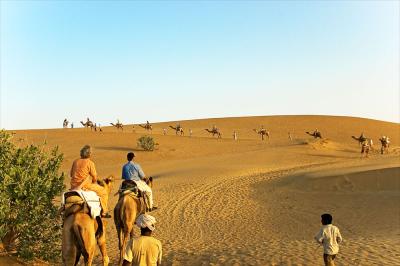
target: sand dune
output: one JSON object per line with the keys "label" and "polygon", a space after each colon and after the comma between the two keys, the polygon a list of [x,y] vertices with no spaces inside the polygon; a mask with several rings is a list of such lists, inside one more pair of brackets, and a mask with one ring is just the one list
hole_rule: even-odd
{"label": "sand dune", "polygon": [[[24,130],[16,132],[15,141],[21,145],[46,142],[49,147],[58,145],[66,157],[61,170],[68,172],[73,160],[78,157],[80,147],[87,143],[94,147],[93,159],[101,176],[113,174],[119,177],[127,152],[133,150],[146,173],[155,177],[154,195],[156,204],[161,208],[153,213],[158,221],[156,235],[163,243],[165,265],[322,265],[322,250],[311,240],[320,227],[320,213],[331,212],[345,239],[336,265],[395,265],[400,263],[399,170],[400,124],[357,118],[321,116],[271,116],[193,120],[180,122],[186,131],[191,128],[194,136],[177,137],[169,128],[167,137],[162,135],[162,129],[178,122],[153,124],[153,135],[159,146],[155,152],[144,152],[136,147],[136,139],[147,132],[143,128],[125,126],[122,133],[110,127],[103,128],[103,133],[91,132],[85,129]],[[358,143],[350,137],[363,132],[376,141],[382,134],[392,137],[390,154],[380,155],[376,149],[368,159],[360,159]],[[113,265],[117,262],[117,238],[114,226],[111,221],[107,229],[109,251]],[[253,130],[263,124],[271,133],[271,139],[263,142]],[[215,123],[223,133],[223,139],[214,139],[203,129],[210,128]],[[321,140],[315,140],[303,132],[319,129],[325,138]],[[235,142],[231,136],[234,130],[238,132],[239,140]],[[117,198],[111,197],[109,206],[115,206]],[[288,140],[288,131],[292,133],[293,141]],[[118,189],[119,180],[114,186],[113,193]]]}

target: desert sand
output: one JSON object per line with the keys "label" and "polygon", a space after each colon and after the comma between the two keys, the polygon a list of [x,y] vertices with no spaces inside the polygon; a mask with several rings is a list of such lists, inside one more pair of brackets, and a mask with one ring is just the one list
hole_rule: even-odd
{"label": "desert sand", "polygon": [[[312,239],[320,227],[320,214],[327,212],[333,214],[333,223],[340,228],[344,241],[336,261],[336,265],[400,265],[400,124],[360,118],[325,116],[270,116],[260,117],[226,118],[180,121],[187,136],[177,136],[168,126],[175,126],[177,121],[153,124],[153,136],[158,144],[157,150],[150,152],[141,151],[136,144],[137,138],[145,134],[145,130],[137,126],[125,125],[123,133],[112,127],[104,127],[102,132],[93,132],[83,128],[15,131],[14,141],[20,145],[46,143],[46,148],[58,145],[65,158],[61,170],[66,173],[65,184],[69,187],[69,171],[73,160],[79,157],[79,149],[86,144],[93,146],[93,159],[102,178],[112,174],[116,176],[113,193],[117,191],[120,183],[121,169],[126,160],[126,152],[134,151],[138,162],[148,176],[153,176],[155,180],[153,189],[155,204],[160,208],[152,213],[158,221],[155,236],[163,243],[163,265],[323,265],[322,250]],[[118,259],[117,234],[111,218],[107,227],[108,249],[112,265],[116,265]],[[362,131],[375,141],[375,148],[368,158],[360,158],[360,148],[351,135],[359,136]],[[389,154],[379,155],[380,144],[377,139],[382,135],[388,135],[392,140]],[[271,139],[264,141],[252,130],[262,125],[271,132]],[[221,139],[213,138],[203,129],[211,128],[215,123],[223,134]],[[303,132],[320,129],[324,140],[316,140]],[[111,196],[109,203],[111,207],[115,206],[118,196]],[[238,133],[238,141],[233,140],[232,135],[234,130]],[[100,257],[97,251],[96,265],[100,265]],[[167,128],[167,136],[163,136],[162,128]],[[189,127],[193,132],[192,138],[188,136]],[[288,131],[294,139],[289,141]]]}

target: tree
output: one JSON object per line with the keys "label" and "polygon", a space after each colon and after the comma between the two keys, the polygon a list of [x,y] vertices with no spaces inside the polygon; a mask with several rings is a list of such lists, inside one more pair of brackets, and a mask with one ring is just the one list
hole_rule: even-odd
{"label": "tree", "polygon": [[32,145],[23,147],[17,147],[11,142],[12,136],[3,129],[0,133],[0,238],[5,246],[9,248],[15,247],[17,254],[23,258],[30,259],[34,257],[46,260],[56,260],[60,257],[61,243],[61,222],[58,213],[58,208],[54,205],[53,201],[55,197],[60,195],[64,188],[64,174],[59,174],[59,169],[63,160],[63,156],[56,147],[47,152],[44,147]]}

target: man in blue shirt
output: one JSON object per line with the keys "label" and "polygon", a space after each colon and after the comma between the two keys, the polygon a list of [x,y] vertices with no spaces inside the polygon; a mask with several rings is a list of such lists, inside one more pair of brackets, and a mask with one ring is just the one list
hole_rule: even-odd
{"label": "man in blue shirt", "polygon": [[139,164],[135,163],[133,160],[135,156],[133,152],[128,152],[127,157],[128,162],[123,166],[122,171],[122,179],[126,180],[130,180],[134,181],[137,185],[138,188],[145,196],[149,206],[149,212],[157,208],[153,206],[153,202],[152,189],[146,183],[146,182],[142,180],[145,178],[145,175]]}

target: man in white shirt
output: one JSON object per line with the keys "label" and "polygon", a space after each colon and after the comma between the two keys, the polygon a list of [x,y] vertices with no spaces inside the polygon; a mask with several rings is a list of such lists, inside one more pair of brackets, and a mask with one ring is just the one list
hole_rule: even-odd
{"label": "man in white shirt", "polygon": [[152,216],[148,214],[141,214],[136,220],[135,224],[140,228],[141,232],[141,236],[137,238],[131,238],[128,243],[123,259],[123,266],[140,266],[144,265],[149,266],[161,266],[162,250],[162,245],[160,241],[152,236],[152,234],[155,228],[156,219]]}
{"label": "man in white shirt", "polygon": [[342,241],[342,237],[339,230],[336,226],[332,225],[332,216],[329,214],[321,214],[321,222],[323,226],[315,237],[316,241],[323,246],[324,250],[323,258],[324,260],[325,266],[335,266],[334,260],[339,251],[339,245]]}

